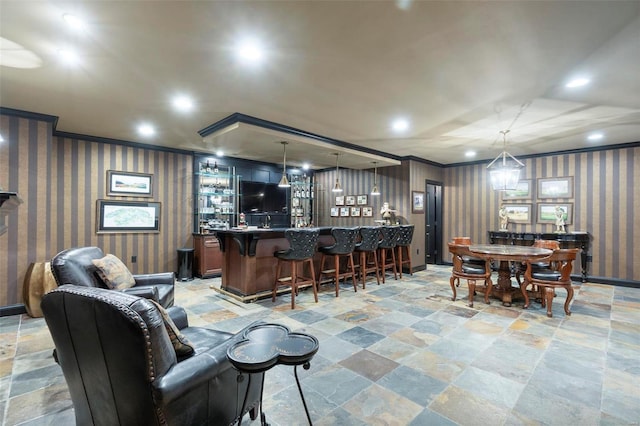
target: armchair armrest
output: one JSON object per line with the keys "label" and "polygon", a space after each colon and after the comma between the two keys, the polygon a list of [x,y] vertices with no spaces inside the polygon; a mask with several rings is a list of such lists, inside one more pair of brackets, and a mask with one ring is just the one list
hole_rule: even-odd
{"label": "armchair armrest", "polygon": [[188,322],[188,318],[185,310],[181,307],[175,306],[166,309],[169,316],[175,324],[177,328],[181,330],[189,326]]}
{"label": "armchair armrest", "polygon": [[133,287],[121,290],[122,292],[144,298],[153,300],[159,303],[160,302],[159,293],[157,288],[153,286],[149,286],[139,287],[135,286]]}
{"label": "armchair armrest", "polygon": [[144,286],[151,285],[166,284],[175,285],[175,272],[163,272],[165,273],[145,274],[141,274],[132,276],[136,282],[136,286]]}

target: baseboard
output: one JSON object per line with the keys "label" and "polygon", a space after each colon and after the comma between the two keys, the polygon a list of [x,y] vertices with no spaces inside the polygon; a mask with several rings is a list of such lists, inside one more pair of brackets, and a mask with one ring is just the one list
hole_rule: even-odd
{"label": "baseboard", "polygon": [[14,304],[16,305],[12,305],[0,307],[0,317],[17,315],[26,314],[27,312],[26,308],[24,304]]}

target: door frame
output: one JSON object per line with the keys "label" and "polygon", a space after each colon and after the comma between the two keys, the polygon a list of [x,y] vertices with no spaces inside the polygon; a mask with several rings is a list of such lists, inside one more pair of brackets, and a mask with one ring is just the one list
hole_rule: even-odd
{"label": "door frame", "polygon": [[[444,191],[443,182],[426,179],[425,182],[425,197],[426,201],[425,206],[425,245],[424,249],[425,265],[429,263],[439,265],[443,264],[443,251],[442,247],[443,243],[443,205]],[[428,240],[426,235],[426,231],[430,225],[429,221],[430,217],[430,213],[426,203],[430,203],[431,201],[428,196],[429,192],[428,189],[429,185],[436,186],[436,192],[439,188],[440,198],[436,197],[435,210],[435,220],[433,221],[435,244],[435,256],[432,256],[432,262],[427,262],[427,255],[429,254],[428,245]]]}

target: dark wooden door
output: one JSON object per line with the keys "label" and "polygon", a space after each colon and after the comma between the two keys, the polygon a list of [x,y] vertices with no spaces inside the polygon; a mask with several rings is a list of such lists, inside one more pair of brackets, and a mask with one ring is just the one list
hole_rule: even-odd
{"label": "dark wooden door", "polygon": [[442,205],[442,184],[428,181],[426,183],[425,212],[425,264],[442,264],[442,231],[441,227]]}

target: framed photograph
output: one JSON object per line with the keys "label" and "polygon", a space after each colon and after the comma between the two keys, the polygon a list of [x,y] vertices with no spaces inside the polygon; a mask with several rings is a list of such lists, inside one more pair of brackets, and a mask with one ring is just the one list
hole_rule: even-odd
{"label": "framed photograph", "polygon": [[365,217],[372,217],[373,215],[373,208],[371,207],[362,207],[362,216]]}
{"label": "framed photograph", "polygon": [[160,220],[160,202],[126,201],[97,200],[97,233],[158,233]]}
{"label": "framed photograph", "polygon": [[357,205],[364,205],[368,204],[368,198],[366,194],[362,195],[358,195],[357,198]]}
{"label": "framed photograph", "polygon": [[537,195],[538,199],[553,198],[573,198],[573,177],[564,177],[560,178],[538,178],[538,190]]}
{"label": "framed photograph", "polygon": [[503,207],[506,209],[509,221],[510,222],[515,223],[528,224],[532,223],[532,204],[503,204]]}
{"label": "framed photograph", "polygon": [[359,207],[351,207],[351,211],[350,213],[352,217],[360,217],[361,215],[361,208]]}
{"label": "framed photograph", "polygon": [[350,208],[348,207],[341,207],[340,210],[340,216],[343,217],[349,217],[350,215]]}
{"label": "framed photograph", "polygon": [[424,192],[420,191],[412,191],[412,213],[424,213]]}
{"label": "framed photograph", "polygon": [[341,206],[345,205],[345,200],[344,196],[336,196],[335,199],[335,205],[337,206]]}
{"label": "framed photograph", "polygon": [[346,205],[352,206],[356,205],[356,197],[352,195],[347,195],[346,198]]}
{"label": "framed photograph", "polygon": [[333,217],[339,217],[339,208],[337,207],[332,207],[330,210],[330,216]]}
{"label": "framed photograph", "polygon": [[532,189],[531,185],[532,181],[530,180],[520,180],[517,185],[516,190],[510,190],[502,191],[502,201],[515,200],[520,200],[531,199],[532,197],[531,189]]}
{"label": "framed photograph", "polygon": [[564,224],[572,224],[573,210],[573,203],[560,203],[562,204],[554,203],[539,203],[538,206],[537,219],[537,223],[546,223],[555,224],[558,217],[561,213],[564,220]]}
{"label": "framed photograph", "polygon": [[117,171],[111,170],[107,170],[107,195],[112,196],[152,197],[153,181],[153,175],[149,174]]}

